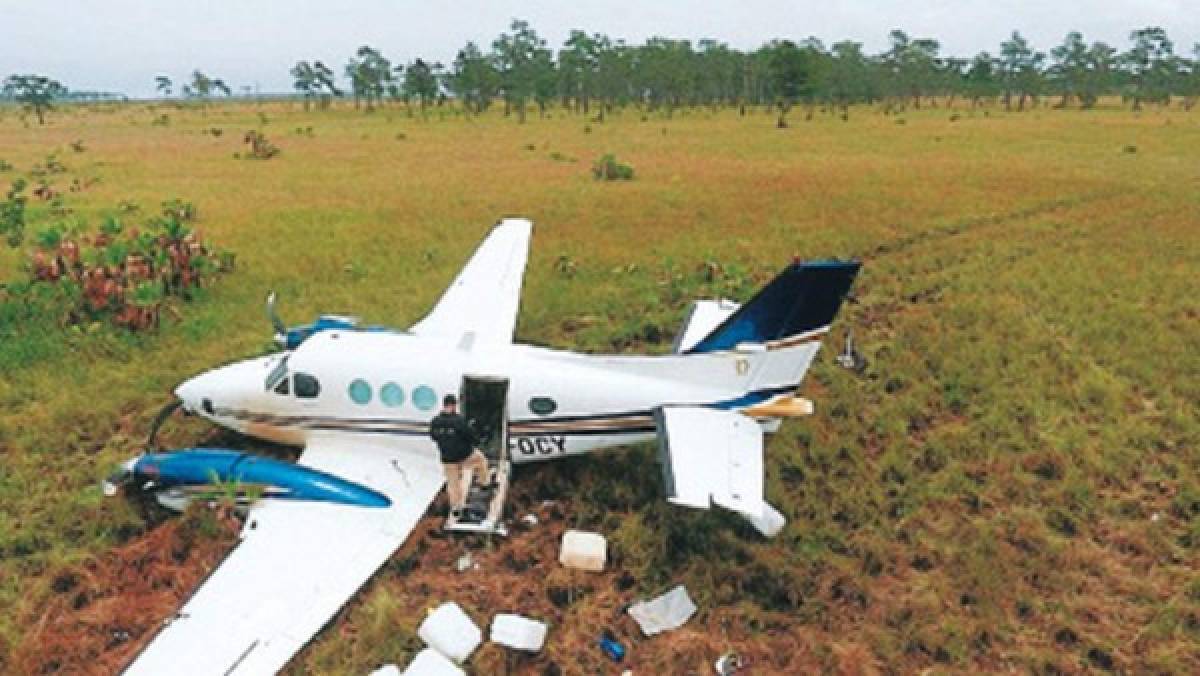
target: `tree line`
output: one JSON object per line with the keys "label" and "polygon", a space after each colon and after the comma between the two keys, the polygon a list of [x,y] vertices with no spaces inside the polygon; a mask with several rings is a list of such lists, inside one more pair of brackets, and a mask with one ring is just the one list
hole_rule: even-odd
{"label": "tree line", "polygon": [[851,103],[881,104],[887,112],[966,101],[973,107],[997,102],[1009,110],[1024,110],[1037,105],[1092,108],[1103,95],[1121,95],[1135,111],[1147,104],[1170,105],[1174,99],[1189,110],[1200,97],[1200,43],[1192,48],[1193,59],[1179,53],[1163,28],[1154,26],[1131,31],[1125,52],[1099,41],[1089,42],[1078,32],[1069,32],[1061,44],[1041,52],[1016,30],[1000,44],[995,54],[984,50],[970,59],[944,55],[936,38],[912,37],[900,29],[890,32],[888,49],[878,54],[865,53],[862,43],[846,40],[828,46],[817,38],[772,40],[754,51],[740,51],[713,39],[691,41],[655,37],[638,46],[597,33],[574,30],[556,52],[526,21],[517,20],[486,49],[469,41],[449,65],[419,58],[404,64],[393,64],[379,49],[363,45],[344,66],[345,89],[333,69],[321,62],[298,61],[291,71],[296,92],[309,104],[328,106],[333,99],[347,95],[367,111],[392,100],[426,107],[454,98],[469,112],[479,113],[499,103],[522,119],[531,107],[543,113],[556,104],[579,113],[598,115],[630,104],[671,113],[682,106],[775,106],[782,125],[790,108],[799,105],[847,113]]}
{"label": "tree line", "polygon": [[[531,108],[543,114],[554,105],[600,118],[616,108],[634,105],[669,115],[681,107],[772,106],[782,127],[794,106],[804,106],[810,117],[817,108],[847,116],[852,103],[879,104],[885,112],[966,102],[973,107],[996,104],[1019,111],[1038,106],[1092,108],[1102,96],[1119,95],[1135,111],[1147,104],[1193,106],[1200,97],[1200,43],[1193,46],[1190,57],[1179,52],[1163,28],[1152,26],[1131,31],[1125,51],[1099,41],[1088,42],[1079,32],[1069,32],[1061,44],[1041,52],[1016,30],[992,52],[964,58],[943,54],[939,40],[891,31],[887,49],[877,54],[865,53],[862,43],[846,40],[827,45],[817,38],[771,40],[753,51],[741,51],[713,39],[692,41],[654,37],[637,46],[602,34],[574,30],[556,51],[526,21],[516,20],[487,47],[468,41],[449,65],[421,58],[394,64],[379,48],[363,45],[339,70],[319,60],[299,60],[290,70],[294,90],[307,106],[328,107],[336,99],[347,97],[366,111],[398,100],[424,110],[454,99],[469,113],[480,113],[497,104],[523,121]],[[70,96],[66,88],[43,76],[15,75],[4,81],[3,95],[29,106],[40,117],[51,101]],[[195,70],[179,92],[186,98],[203,100],[233,93],[223,80]],[[175,83],[162,74],[154,81],[159,94],[171,98]]]}

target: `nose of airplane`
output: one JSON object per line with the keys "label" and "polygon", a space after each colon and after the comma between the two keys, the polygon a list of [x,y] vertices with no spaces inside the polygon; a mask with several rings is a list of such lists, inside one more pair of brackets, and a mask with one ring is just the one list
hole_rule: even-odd
{"label": "nose of airplane", "polygon": [[215,382],[214,373],[210,371],[195,376],[181,383],[175,390],[175,395],[182,403],[183,407],[187,412],[212,415],[213,409],[212,400]]}
{"label": "nose of airplane", "polygon": [[198,374],[182,383],[174,391],[186,411],[212,418],[222,408],[244,406],[250,400],[262,393],[264,380],[273,362],[270,357],[237,362]]}

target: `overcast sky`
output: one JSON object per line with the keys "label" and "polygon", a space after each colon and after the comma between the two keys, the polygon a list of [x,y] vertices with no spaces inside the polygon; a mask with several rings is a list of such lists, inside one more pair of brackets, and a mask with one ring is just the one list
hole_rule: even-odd
{"label": "overcast sky", "polygon": [[179,82],[196,67],[236,88],[255,85],[269,92],[290,91],[289,68],[299,59],[320,59],[339,68],[360,44],[374,45],[395,62],[406,62],[418,56],[449,63],[460,46],[470,39],[486,48],[514,17],[525,18],[556,49],[572,28],[601,32],[636,43],[654,35],[693,39],[713,37],[745,50],[776,37],[798,39],[813,35],[829,43],[845,38],[863,42],[870,53],[884,49],[890,29],[901,28],[914,37],[936,37],[946,53],[967,57],[985,49],[993,52],[1014,28],[1019,30],[1039,49],[1047,51],[1070,30],[1080,30],[1088,41],[1102,40],[1124,50],[1130,29],[1151,25],[1164,26],[1180,52],[1191,56],[1192,45],[1200,40],[1200,0],[1107,0],[1075,1],[1019,0],[846,1],[684,0],[575,0],[513,2],[466,0],[448,2],[265,0],[218,0],[165,2],[125,0],[0,0],[0,75],[31,72],[51,75],[71,88],[118,91],[137,96],[153,94],[153,76],[164,73]]}

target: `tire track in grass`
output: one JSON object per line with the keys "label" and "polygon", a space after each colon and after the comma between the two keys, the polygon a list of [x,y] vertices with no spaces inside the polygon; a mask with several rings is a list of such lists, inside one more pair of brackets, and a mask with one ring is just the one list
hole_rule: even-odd
{"label": "tire track in grass", "polygon": [[[879,279],[865,296],[871,300],[851,310],[854,316],[893,315],[930,307],[951,308],[959,301],[985,308],[992,301],[1003,302],[1006,316],[1016,320],[1020,327],[1013,337],[1042,337],[1070,368],[1053,367],[1061,373],[1075,372],[1080,375],[1043,391],[1049,396],[1070,396],[1076,382],[1092,378],[1111,386],[1119,401],[1139,394],[1140,381],[1101,361],[1087,349],[1086,343],[1037,305],[1036,298],[1023,293],[1011,275],[987,275],[990,266],[1003,265],[1010,273],[1014,263],[1025,260],[1025,266],[1052,266],[1064,250],[1091,244],[1091,230],[1080,226],[1090,222],[1089,214],[1072,213],[1069,219],[1037,219],[1060,209],[1068,210],[1125,193],[1085,194],[1044,203],[998,216],[968,219],[877,247]],[[1127,630],[1116,630],[1083,624],[1076,627],[1084,637],[1080,651],[1093,644],[1103,647],[1122,664],[1139,664],[1150,657],[1136,642],[1157,617],[1142,604],[1121,594],[1130,580],[1152,576],[1151,588],[1177,588],[1188,568],[1194,568],[1196,557],[1144,569],[1145,554],[1120,549],[1134,522],[1118,519],[1101,509],[1089,526],[1090,537],[1070,541],[1071,555],[1108,562],[1099,576],[1100,598],[1109,597],[1133,623]],[[1103,477],[1089,473],[1085,481],[1097,491],[1097,503],[1112,507],[1119,499],[1144,501],[1149,510],[1165,514],[1164,496],[1144,494],[1138,485],[1127,485],[1108,494]],[[888,322],[882,334],[873,320],[864,327],[864,336],[882,346],[893,342],[892,330],[921,332],[920,322]],[[988,325],[954,326],[936,318],[941,312],[934,310],[932,317],[942,331],[961,334],[968,341]],[[1074,425],[1121,426],[1121,411],[1108,408],[1092,423],[1076,419]],[[1086,607],[1053,594],[1039,596],[1043,601],[1066,602],[1067,614],[1048,619],[1071,626],[1071,611]],[[862,387],[865,405],[878,407],[887,396],[880,387]],[[936,413],[929,417],[926,432],[953,419]],[[1018,642],[1027,645],[1049,629],[1039,625]],[[1070,291],[1070,278],[1045,290],[1049,293]],[[1105,227],[1111,227],[1129,212],[1122,208],[1112,215]],[[1015,227],[999,236],[989,230],[1002,222]],[[893,291],[915,286],[922,290],[914,294],[898,294]],[[926,376],[938,378],[935,358]],[[994,517],[984,510],[977,516],[992,524]],[[1054,444],[1053,440],[1035,438],[1033,445]],[[1124,649],[1107,649],[1113,637]],[[963,583],[957,575],[950,576],[951,586]],[[980,318],[969,314],[966,321],[978,322]],[[952,240],[962,233],[970,237]],[[963,457],[950,462],[968,462]],[[1070,407],[1061,401],[1058,408]]]}
{"label": "tire track in grass", "polygon": [[1077,195],[1039,202],[1027,207],[1000,213],[966,217],[942,226],[938,226],[899,237],[891,242],[880,244],[859,256],[865,260],[901,253],[915,246],[939,242],[943,239],[977,231],[982,228],[1028,219],[1062,209],[1069,209],[1100,200],[1120,197],[1124,192],[1098,189]]}

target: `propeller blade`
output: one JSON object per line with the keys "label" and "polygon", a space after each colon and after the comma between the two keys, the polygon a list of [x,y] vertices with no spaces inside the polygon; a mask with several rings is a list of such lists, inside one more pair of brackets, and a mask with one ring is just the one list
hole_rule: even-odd
{"label": "propeller blade", "polygon": [[286,338],[287,330],[286,326],[278,315],[275,307],[277,298],[276,293],[272,291],[269,294],[266,301],[266,310],[267,316],[276,334],[277,341],[282,337]]}
{"label": "propeller blade", "polygon": [[163,407],[156,416],[151,427],[146,444],[146,451],[151,452],[157,450],[157,446],[156,439],[159,429],[169,416],[182,405],[182,401],[177,398]]}

